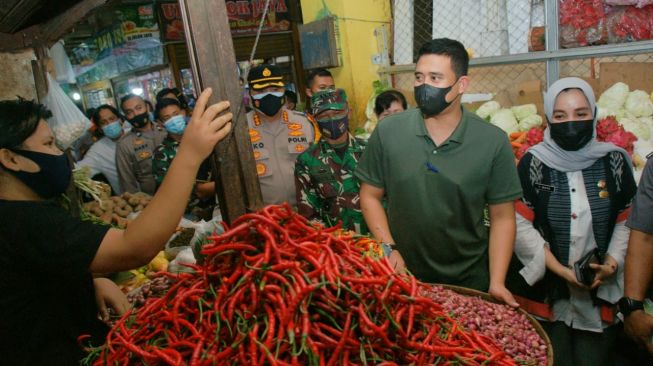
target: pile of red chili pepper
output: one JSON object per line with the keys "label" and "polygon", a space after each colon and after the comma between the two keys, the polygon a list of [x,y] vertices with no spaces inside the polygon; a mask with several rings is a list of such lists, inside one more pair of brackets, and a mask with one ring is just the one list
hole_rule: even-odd
{"label": "pile of red chili pepper", "polygon": [[211,238],[212,242],[204,247],[202,264],[194,266],[195,272],[179,274],[166,294],[158,298],[148,298],[141,308],[122,317],[111,330],[103,347],[97,354],[94,365],[128,365],[132,364],[163,365],[364,365],[453,364],[476,365],[515,365],[514,361],[490,339],[476,332],[464,330],[433,300],[419,294],[420,283],[412,276],[395,274],[386,259],[379,260],[364,255],[349,242],[350,238],[333,235],[334,229],[314,227],[287,206],[268,206],[258,213],[246,214],[239,218],[222,235]]}

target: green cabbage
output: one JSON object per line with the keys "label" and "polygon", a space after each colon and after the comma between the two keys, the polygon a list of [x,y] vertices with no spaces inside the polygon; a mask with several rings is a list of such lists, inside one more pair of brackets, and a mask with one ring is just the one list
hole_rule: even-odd
{"label": "green cabbage", "polygon": [[488,101],[480,106],[476,111],[475,113],[480,117],[486,120],[490,120],[490,119],[494,113],[495,113],[501,109],[501,107],[499,103],[495,101]]}
{"label": "green cabbage", "polygon": [[617,82],[605,91],[600,97],[597,103],[598,107],[606,108],[610,110],[618,110],[622,108],[628,96],[629,90],[628,85],[622,82]]}
{"label": "green cabbage", "polygon": [[534,127],[538,127],[542,125],[543,119],[540,115],[535,114],[527,117],[519,121],[519,131],[524,132],[529,130]]}
{"label": "green cabbage", "polygon": [[511,110],[503,108],[499,110],[492,115],[490,122],[503,130],[508,134],[519,131],[519,128],[517,120]]}
{"label": "green cabbage", "polygon": [[645,140],[649,140],[650,136],[650,128],[646,123],[641,121],[637,118],[631,117],[622,117],[619,122],[625,130],[630,132],[634,134],[638,139]]}
{"label": "green cabbage", "polygon": [[515,106],[510,108],[517,120],[521,122],[523,120],[530,116],[538,114],[537,113],[537,107],[533,104],[524,104],[526,105]]}
{"label": "green cabbage", "polygon": [[629,93],[627,98],[625,102],[625,109],[635,116],[638,117],[645,117],[653,115],[653,103],[646,92],[641,90],[636,90]]}

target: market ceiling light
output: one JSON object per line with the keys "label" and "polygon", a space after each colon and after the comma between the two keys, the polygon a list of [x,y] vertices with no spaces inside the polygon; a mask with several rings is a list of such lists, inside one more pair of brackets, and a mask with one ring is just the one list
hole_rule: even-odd
{"label": "market ceiling light", "polygon": [[81,95],[78,93],[76,92],[72,94],[72,96],[73,100],[78,101],[81,99]]}
{"label": "market ceiling light", "polygon": [[142,88],[134,88],[130,91],[134,94],[137,95],[142,96],[144,91],[143,90]]}

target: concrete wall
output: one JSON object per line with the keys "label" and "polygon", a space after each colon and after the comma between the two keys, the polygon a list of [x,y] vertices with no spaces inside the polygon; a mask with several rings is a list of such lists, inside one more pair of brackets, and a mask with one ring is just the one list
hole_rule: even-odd
{"label": "concrete wall", "polygon": [[340,35],[340,47],[342,51],[342,66],[330,70],[334,75],[336,86],[343,89],[347,92],[351,105],[354,110],[354,117],[352,121],[352,129],[363,125],[366,121],[365,112],[366,105],[373,91],[372,81],[379,79],[378,71],[379,65],[372,64],[372,56],[380,52],[374,30],[384,24],[390,24],[392,15],[391,10],[390,0],[301,0],[304,24],[331,15],[337,18]]}
{"label": "concrete wall", "polygon": [[36,99],[36,92],[32,70],[31,60],[35,59],[34,53],[31,49],[16,53],[0,53],[0,100],[13,99],[18,95],[27,99]]}

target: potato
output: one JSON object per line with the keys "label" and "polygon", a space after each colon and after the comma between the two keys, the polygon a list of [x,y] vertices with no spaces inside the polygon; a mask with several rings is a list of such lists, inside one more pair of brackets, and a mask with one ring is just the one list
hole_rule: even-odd
{"label": "potato", "polygon": [[121,228],[125,228],[127,225],[127,220],[113,213],[111,223]]}
{"label": "potato", "polygon": [[129,205],[134,206],[138,206],[140,202],[140,198],[132,196],[128,201]]}
{"label": "potato", "polygon": [[116,214],[121,217],[125,218],[128,214],[128,212],[122,208],[116,207],[115,206],[113,213]]}
{"label": "potato", "polygon": [[111,224],[112,220],[112,214],[111,212],[107,212],[98,218],[102,221],[107,224]]}
{"label": "potato", "polygon": [[134,209],[134,212],[139,212],[143,210],[144,208],[144,206],[140,205],[138,207],[137,205]]}
{"label": "potato", "polygon": [[97,217],[101,217],[104,213],[106,211],[102,210],[99,206],[95,206],[90,212],[92,214]]}
{"label": "potato", "polygon": [[111,200],[103,200],[102,202],[101,200],[100,206],[103,210],[108,211],[112,211],[115,206],[114,202]]}
{"label": "potato", "polygon": [[124,210],[129,214],[130,213],[134,211],[133,207],[128,204],[121,208]]}
{"label": "potato", "polygon": [[123,207],[128,204],[127,203],[122,197],[118,196],[115,196],[111,198],[112,202],[118,207]]}
{"label": "potato", "polygon": [[149,198],[141,198],[140,201],[139,205],[141,205],[145,207],[146,206],[149,204],[150,200]]}

